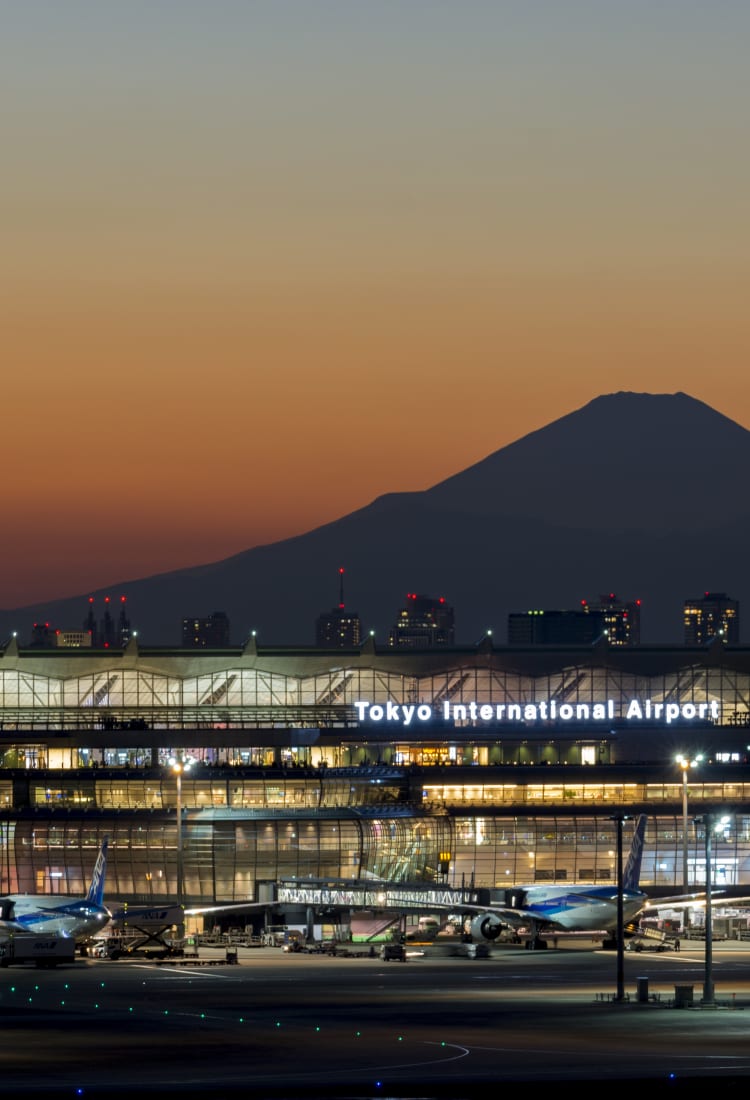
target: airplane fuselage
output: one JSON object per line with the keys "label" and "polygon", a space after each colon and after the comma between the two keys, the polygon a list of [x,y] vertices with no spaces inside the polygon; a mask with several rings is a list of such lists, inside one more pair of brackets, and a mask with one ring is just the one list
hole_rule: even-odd
{"label": "airplane fuselage", "polygon": [[8,923],[25,931],[81,939],[99,932],[112,917],[107,908],[79,898],[52,898],[42,895],[6,895],[2,902],[11,904],[8,913]]}
{"label": "airplane fuselage", "polygon": [[[618,925],[617,892],[610,886],[586,886],[577,888],[546,887],[535,885],[524,888],[524,900],[523,911],[544,925],[551,925],[567,931],[592,931],[599,930],[614,931]],[[648,896],[640,891],[623,891],[623,923],[631,921],[644,906]]]}

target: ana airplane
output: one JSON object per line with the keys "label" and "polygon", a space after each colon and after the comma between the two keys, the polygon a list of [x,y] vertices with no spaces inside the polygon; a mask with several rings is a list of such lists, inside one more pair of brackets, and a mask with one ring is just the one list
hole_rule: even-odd
{"label": "ana airplane", "polygon": [[[512,887],[504,891],[506,904],[483,907],[471,921],[470,928],[473,942],[491,943],[497,940],[504,928],[525,929],[530,935],[530,943],[537,947],[547,947],[543,932],[552,935],[556,932],[605,933],[606,940],[614,943],[618,922],[618,885],[583,884],[549,886],[530,884]],[[623,925],[633,920],[648,902],[648,896],[640,889],[639,882],[647,816],[642,814],[637,821],[627,863],[623,872],[622,895],[622,911]]]}
{"label": "ana airplane", "polygon": [[31,932],[56,935],[81,940],[99,932],[111,920],[111,913],[103,904],[103,897],[108,839],[104,838],[95,866],[90,887],[85,898],[75,898],[51,895],[34,895],[16,894],[0,897],[0,933]]}

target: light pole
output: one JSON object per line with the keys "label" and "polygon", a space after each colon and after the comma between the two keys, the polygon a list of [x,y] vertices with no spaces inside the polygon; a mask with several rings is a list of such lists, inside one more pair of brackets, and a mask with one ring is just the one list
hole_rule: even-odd
{"label": "light pole", "polygon": [[177,905],[182,906],[184,902],[184,860],[183,837],[182,776],[188,772],[193,762],[190,757],[172,757],[169,761],[170,767],[176,778],[177,845]]}
{"label": "light pole", "polygon": [[703,992],[702,1003],[706,1005],[714,1005],[714,989],[712,964],[712,835],[714,831],[719,832],[725,829],[730,819],[727,815],[716,820],[715,815],[709,813],[696,818],[696,822],[702,822],[704,826],[705,848],[705,951]]}
{"label": "light pole", "polygon": [[683,849],[682,854],[683,866],[682,870],[683,890],[687,894],[689,884],[688,861],[688,791],[687,776],[689,769],[698,765],[702,760],[702,756],[698,755],[692,759],[680,753],[676,758],[676,762],[682,770],[682,810],[683,822],[682,833]]}
{"label": "light pole", "polygon": [[623,865],[622,836],[623,822],[630,819],[630,815],[618,814],[609,818],[617,824],[617,920],[616,943],[617,965],[617,984],[615,1002],[623,1002],[625,998],[624,987],[624,924],[623,901]]}

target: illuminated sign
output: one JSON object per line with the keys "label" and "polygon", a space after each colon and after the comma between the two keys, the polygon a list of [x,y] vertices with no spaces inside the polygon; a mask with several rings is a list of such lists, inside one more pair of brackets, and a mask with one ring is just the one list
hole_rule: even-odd
{"label": "illuminated sign", "polygon": [[717,723],[720,717],[720,705],[716,700],[682,703],[632,699],[618,706],[613,699],[592,703],[560,703],[554,699],[532,703],[481,703],[474,701],[463,703],[444,702],[438,707],[427,704],[372,703],[368,701],[356,701],[354,705],[359,722],[400,724],[405,727],[441,718],[447,722],[535,722],[539,721],[568,722],[596,722],[616,720],[662,722],[668,725],[676,721],[708,720]]}

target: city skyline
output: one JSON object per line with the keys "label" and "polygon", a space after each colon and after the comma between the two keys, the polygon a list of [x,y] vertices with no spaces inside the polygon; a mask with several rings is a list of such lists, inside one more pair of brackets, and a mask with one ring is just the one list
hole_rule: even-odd
{"label": "city skyline", "polygon": [[33,2],[4,10],[5,162],[0,191],[7,216],[0,283],[5,355],[2,609],[22,607],[222,559],[329,523],[387,493],[424,490],[606,392],[687,393],[750,428],[750,398],[743,368],[748,346],[746,218],[749,164],[744,110],[750,79],[744,57],[750,10],[736,3],[605,6],[588,2],[367,4],[186,2],[177,21],[170,3]]}
{"label": "city skyline", "polygon": [[[641,600],[606,592],[595,599],[581,598],[573,607],[535,605],[507,612],[507,622],[497,631],[490,629],[475,644],[523,648],[540,645],[576,645],[584,647],[605,642],[611,648],[640,647]],[[404,606],[399,606],[397,593],[392,598],[392,622],[384,638],[361,619],[357,611],[343,602],[317,616],[310,632],[309,648],[354,650],[364,645],[401,649],[451,648],[468,644],[455,638],[454,609],[446,598],[407,592]],[[128,616],[127,595],[115,600],[109,595],[86,600],[86,619],[69,623],[40,621],[12,634],[20,648],[124,648],[140,633]],[[683,646],[705,647],[718,638],[726,645],[740,645],[741,605],[730,594],[706,592],[683,599],[675,614],[672,647],[679,644],[675,638],[681,623]],[[182,617],[182,648],[235,648],[249,643],[257,632],[238,634],[224,610],[207,615]],[[297,630],[292,648],[299,648],[303,635]],[[145,637],[145,646],[157,644],[156,639]]]}

